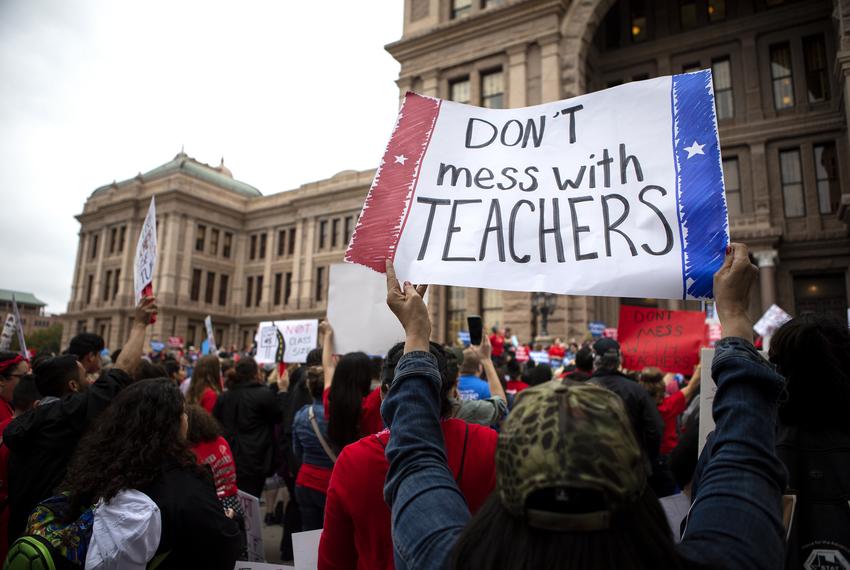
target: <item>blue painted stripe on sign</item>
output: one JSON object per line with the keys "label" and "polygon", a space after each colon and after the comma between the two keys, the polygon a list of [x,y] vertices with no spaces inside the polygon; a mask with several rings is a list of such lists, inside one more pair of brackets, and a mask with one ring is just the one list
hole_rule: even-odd
{"label": "blue painted stripe on sign", "polygon": [[678,212],[683,252],[682,262],[683,298],[713,298],[713,276],[722,264],[729,240],[727,209],[724,190],[721,158],[710,69],[697,72],[672,76],[672,86],[674,163],[676,167]]}

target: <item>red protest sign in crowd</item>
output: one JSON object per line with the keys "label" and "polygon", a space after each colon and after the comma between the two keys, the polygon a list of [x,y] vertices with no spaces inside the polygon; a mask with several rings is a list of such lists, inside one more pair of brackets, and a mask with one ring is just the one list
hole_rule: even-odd
{"label": "red protest sign in crowd", "polygon": [[622,349],[624,367],[633,370],[641,370],[646,367],[657,367],[664,371],[690,375],[699,361],[699,350],[705,339],[705,314],[700,311],[679,311],[629,306],[621,306],[619,315],[618,340]]}

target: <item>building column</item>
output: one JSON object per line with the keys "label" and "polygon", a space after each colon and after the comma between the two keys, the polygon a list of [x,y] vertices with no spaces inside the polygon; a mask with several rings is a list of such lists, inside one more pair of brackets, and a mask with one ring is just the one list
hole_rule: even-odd
{"label": "building column", "polygon": [[405,95],[408,91],[413,91],[413,77],[401,77],[395,81],[399,89],[399,101],[400,105],[404,99]]}
{"label": "building column", "polygon": [[421,94],[434,97],[439,97],[439,75],[437,71],[431,71],[422,76],[423,85]]}
{"label": "building column", "polygon": [[103,262],[105,257],[106,243],[108,233],[106,226],[98,232],[100,234],[98,246],[96,265],[92,289],[91,300],[92,300],[91,307],[98,307],[101,303],[101,295],[103,275]]}
{"label": "building column", "polygon": [[768,172],[766,150],[765,144],[762,142],[750,144],[751,171],[752,173],[752,186],[754,210],[757,215],[761,213],[764,217],[765,221],[769,221],[770,209],[770,196],[768,184]]}
{"label": "building column", "polygon": [[[135,222],[131,220],[126,225],[126,236],[124,246],[122,253],[121,270],[121,277],[119,282],[117,298],[119,302],[119,306],[123,306],[123,300],[125,295],[129,295],[130,301],[130,308],[135,307],[135,299],[133,298],[134,276],[135,249],[138,238],[134,230],[136,226]],[[119,333],[123,338],[124,332],[119,326]],[[128,287],[123,286],[128,283]]]}
{"label": "building column", "polygon": [[300,282],[301,286],[299,306],[300,309],[307,309],[312,307],[313,259],[313,252],[317,221],[315,216],[307,220],[305,246],[303,249],[303,271]]}
{"label": "building column", "polygon": [[178,215],[174,213],[169,213],[165,223],[167,226],[167,241],[164,249],[160,249],[163,253],[159,255],[160,263],[162,270],[159,274],[159,278],[158,282],[159,290],[155,290],[160,300],[160,304],[178,304],[179,287],[177,266],[178,250],[178,242],[179,222]]}
{"label": "building column", "polygon": [[554,34],[540,39],[541,57],[541,96],[543,104],[561,99],[561,73],[559,52],[560,46],[560,34]]}
{"label": "building column", "polygon": [[75,303],[79,294],[80,284],[80,279],[83,257],[83,234],[81,230],[79,235],[77,252],[71,294],[66,311],[70,312],[75,309]]}
{"label": "building column", "polygon": [[267,311],[274,310],[272,297],[274,289],[272,281],[273,277],[272,270],[272,263],[274,248],[274,231],[271,229],[267,229],[267,245],[264,266],[264,280],[262,296],[262,302],[261,306]]}
{"label": "building column", "polygon": [[301,268],[302,252],[304,240],[303,231],[304,233],[304,222],[303,218],[299,218],[296,224],[294,254],[292,257],[292,288],[290,296],[290,303],[289,307],[300,308],[301,288]]}
{"label": "building column", "polygon": [[526,106],[527,81],[526,60],[526,54],[527,48],[526,44],[520,44],[507,49],[508,57],[508,93],[507,106],[511,108],[517,108]]}
{"label": "building column", "polygon": [[770,306],[776,302],[776,285],[775,266],[777,259],[777,251],[773,250],[754,251],[753,254],[756,259],[759,270],[759,276],[761,299],[762,311],[766,311]]}

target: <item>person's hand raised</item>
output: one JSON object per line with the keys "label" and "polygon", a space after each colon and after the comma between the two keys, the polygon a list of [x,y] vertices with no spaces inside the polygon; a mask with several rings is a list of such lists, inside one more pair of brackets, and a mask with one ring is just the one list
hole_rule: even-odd
{"label": "person's hand raised", "polygon": [[135,308],[134,313],[134,323],[138,323],[147,326],[151,321],[152,317],[156,314],[157,310],[156,299],[152,296],[148,296],[141,299]]}
{"label": "person's hand raised", "polygon": [[406,333],[405,353],[416,350],[429,351],[429,341],[431,330],[430,318],[423,297],[427,289],[427,285],[414,286],[408,282],[404,282],[403,289],[398,280],[391,260],[387,259],[386,264],[387,292],[387,303],[390,309],[398,319]]}
{"label": "person's hand raised", "polygon": [[492,352],[492,347],[488,336],[485,332],[482,336],[482,340],[480,345],[475,347],[474,348],[482,361],[486,360],[490,360]]}
{"label": "person's hand raised", "polygon": [[751,289],[758,276],[758,268],[750,262],[748,247],[743,244],[734,243],[729,246],[723,265],[714,275],[714,292],[718,316],[720,320],[724,336],[733,336],[743,338],[751,342],[753,338],[752,329],[754,322],[748,313]]}

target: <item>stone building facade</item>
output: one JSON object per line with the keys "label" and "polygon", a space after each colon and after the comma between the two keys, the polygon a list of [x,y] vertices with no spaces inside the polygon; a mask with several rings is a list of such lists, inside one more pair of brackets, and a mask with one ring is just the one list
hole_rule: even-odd
{"label": "stone building facade", "polygon": [[[403,36],[386,47],[402,66],[397,83],[402,94],[408,90],[488,107],[519,107],[566,98],[626,82],[710,67],[714,73],[732,239],[749,244],[761,273],[760,288],[751,300],[754,314],[776,302],[791,313],[818,310],[846,316],[850,287],[850,175],[848,128],[850,83],[850,0],[422,0],[405,0]],[[189,342],[200,343],[203,316],[212,315],[220,345],[247,345],[259,319],[317,317],[324,313],[329,264],[340,261],[374,172],[348,172],[269,197],[234,179],[224,166],[210,167],[181,154],[159,169],[95,190],[78,217],[82,226],[74,281],[66,319],[65,340],[83,328],[103,334],[111,346],[119,345],[129,326],[133,246],[151,194],[157,194],[160,254],[155,285],[163,314],[152,332],[157,337],[182,336]],[[481,314],[487,326],[508,326],[523,340],[538,332],[531,309],[542,297],[531,293],[501,292],[496,282],[490,290],[435,286],[430,297],[435,340],[451,342],[469,314]],[[583,337],[594,319],[615,327],[620,303],[676,308],[699,308],[695,302],[593,297],[557,296],[547,301],[554,306],[548,329],[552,336]]]}

